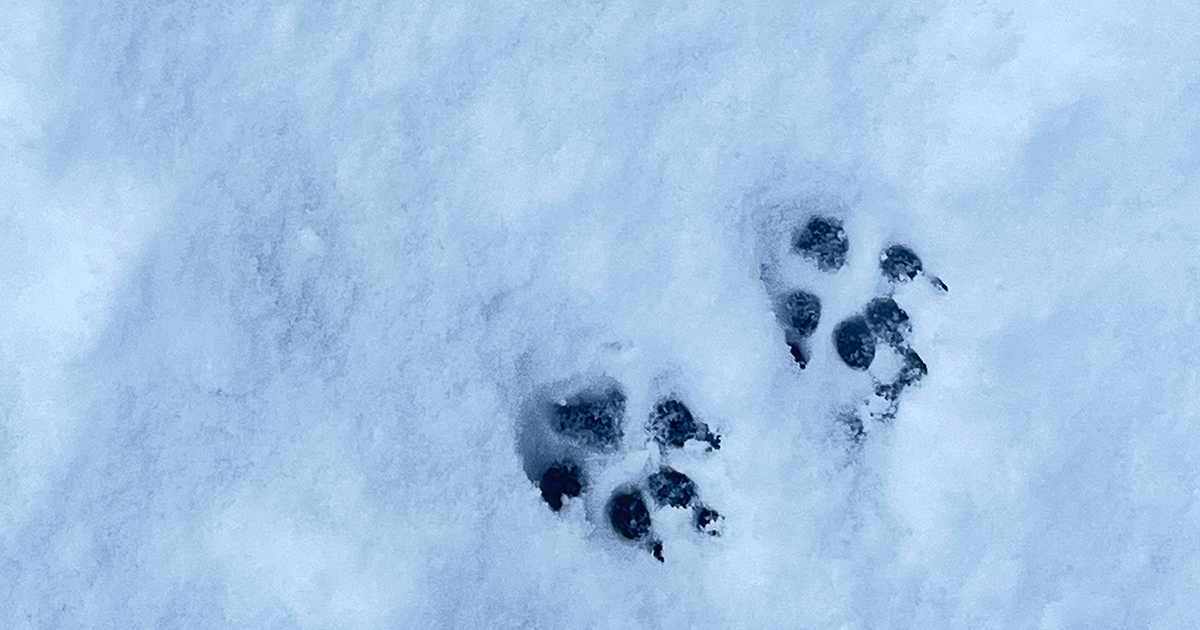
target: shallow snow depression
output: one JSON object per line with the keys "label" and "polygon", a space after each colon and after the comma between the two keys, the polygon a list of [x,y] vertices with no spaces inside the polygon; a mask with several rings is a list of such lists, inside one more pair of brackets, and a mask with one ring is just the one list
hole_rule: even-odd
{"label": "shallow snow depression", "polygon": [[1191,628],[1200,617],[1200,367],[1200,106],[1200,6],[1161,2],[1048,7],[1041,3],[399,3],[368,8],[322,2],[96,2],[0,2],[0,565],[0,625],[16,628]]}

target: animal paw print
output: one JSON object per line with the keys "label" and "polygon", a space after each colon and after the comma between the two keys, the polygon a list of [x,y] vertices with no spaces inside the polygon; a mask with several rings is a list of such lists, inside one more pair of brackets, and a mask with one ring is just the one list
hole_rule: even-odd
{"label": "animal paw print", "polygon": [[[895,417],[902,392],[922,380],[928,373],[928,367],[910,343],[911,319],[895,298],[896,288],[921,276],[926,277],[939,292],[948,292],[948,286],[937,277],[927,275],[920,257],[908,245],[893,244],[883,249],[877,261],[882,282],[876,296],[858,311],[845,316],[831,328],[831,342],[841,363],[852,370],[871,373],[873,385],[873,400],[868,401],[871,417],[887,422]],[[792,237],[790,253],[816,269],[821,274],[836,274],[848,263],[851,244],[841,219],[817,213],[809,216]],[[776,315],[792,358],[801,370],[809,368],[812,354],[811,345],[820,325],[822,312],[822,301],[812,289],[789,289],[776,299]],[[863,435],[862,420],[852,414],[847,420],[856,439]],[[882,354],[889,355],[888,367],[871,370]]]}
{"label": "animal paw print", "polygon": [[695,416],[679,396],[666,396],[658,400],[634,435],[626,435],[627,397],[619,383],[608,378],[587,385],[563,387],[564,395],[537,398],[525,414],[521,441],[526,470],[548,507],[556,513],[592,492],[599,492],[606,468],[618,460],[644,460],[641,473],[611,489],[606,502],[588,518],[626,543],[644,548],[660,561],[665,561],[663,536],[655,529],[656,518],[664,510],[690,510],[691,529],[700,534],[717,537],[723,517],[714,509],[701,501],[697,483],[672,465],[674,459],[694,460],[720,448],[720,437]]}

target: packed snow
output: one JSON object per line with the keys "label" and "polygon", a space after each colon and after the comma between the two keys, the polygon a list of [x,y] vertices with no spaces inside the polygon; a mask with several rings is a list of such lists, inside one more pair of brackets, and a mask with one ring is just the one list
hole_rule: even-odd
{"label": "packed snow", "polygon": [[[11,628],[809,628],[1195,628],[1200,622],[1200,50],[1198,3],[665,1],[332,3],[0,0],[0,626]],[[900,264],[899,245],[920,256],[921,273]]]}

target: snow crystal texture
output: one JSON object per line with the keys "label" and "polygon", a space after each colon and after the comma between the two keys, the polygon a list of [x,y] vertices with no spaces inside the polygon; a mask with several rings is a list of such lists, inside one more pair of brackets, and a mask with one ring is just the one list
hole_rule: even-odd
{"label": "snow crystal texture", "polygon": [[[1200,616],[1200,3],[1186,2],[681,1],[200,2],[0,0],[0,626],[7,628],[811,628],[1197,628]],[[929,367],[885,421],[862,405],[888,359],[882,345],[870,372],[841,364],[832,331],[875,298],[892,292],[912,323],[905,339]],[[610,529],[605,502],[667,464],[687,475],[697,499],[721,514],[719,536],[695,531],[683,507],[655,507],[646,541],[624,540]],[[530,429],[557,402],[599,383],[616,383],[626,400],[619,448],[570,450]],[[715,441],[658,448],[643,429],[651,409],[667,396],[679,396]],[[843,267],[820,271],[790,246],[814,211],[838,220],[849,243]],[[799,289],[820,297],[820,320],[793,359],[777,314],[781,297]],[[578,458],[584,492],[549,510],[536,483],[551,454]],[[892,244],[910,245],[948,293],[921,278],[894,288],[880,280],[879,254]]]}

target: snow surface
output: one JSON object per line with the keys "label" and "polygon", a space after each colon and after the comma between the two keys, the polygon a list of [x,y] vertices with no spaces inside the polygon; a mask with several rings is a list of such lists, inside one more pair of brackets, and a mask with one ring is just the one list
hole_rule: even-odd
{"label": "snow surface", "polygon": [[[25,628],[1196,628],[1200,620],[1200,73],[1200,5],[1192,2],[555,2],[161,2],[0,0],[0,627]],[[701,419],[723,432],[721,451],[684,460],[704,497],[727,517],[720,539],[674,533],[663,564],[606,532],[596,514],[603,490],[551,513],[525,474],[515,438],[523,404],[543,387],[600,374],[623,383],[635,421],[663,389],[683,392]],[[947,296],[915,283],[898,292],[931,375],[903,396],[898,417],[855,448],[837,434],[836,414],[857,397],[866,377],[839,364],[829,341],[833,324],[877,294],[877,253],[889,242],[908,242],[951,287]],[[843,215],[852,246],[846,270],[819,278],[779,247],[806,203]],[[786,284],[818,290],[826,306],[807,371],[793,366],[772,311],[773,291]],[[648,455],[634,448],[603,466],[607,487],[639,475]]]}

